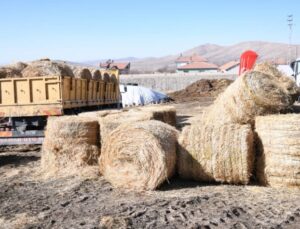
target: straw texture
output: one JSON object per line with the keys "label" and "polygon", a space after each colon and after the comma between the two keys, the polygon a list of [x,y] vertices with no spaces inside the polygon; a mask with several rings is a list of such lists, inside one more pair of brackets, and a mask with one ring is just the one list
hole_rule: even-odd
{"label": "straw texture", "polygon": [[36,61],[29,63],[27,67],[22,70],[22,73],[23,77],[47,76],[52,75],[65,76],[74,77],[73,73],[70,67],[67,65],[63,63],[59,63],[46,60],[48,61]]}
{"label": "straw texture", "polygon": [[153,190],[160,186],[165,181],[171,177],[174,173],[176,158],[177,131],[172,127],[161,122],[152,120],[153,121],[148,121],[126,124],[120,126],[116,129],[108,136],[108,140],[104,143],[99,161],[100,171],[104,178],[110,182],[115,187],[140,191],[147,190]]}
{"label": "straw texture", "polygon": [[256,118],[256,131],[258,138],[258,147],[257,170],[257,177],[261,184],[268,185],[274,187],[287,187],[300,189],[300,114],[287,114],[285,115],[280,115],[260,116]]}
{"label": "straw texture", "polygon": [[253,146],[253,133],[250,125],[227,124],[219,126],[211,125],[206,125],[200,121],[196,121],[190,125],[192,126],[185,127],[179,138],[178,163],[178,172],[181,178],[190,179],[199,181],[212,182],[216,181],[218,182],[234,184],[247,184],[249,181],[252,174],[254,157]]}
{"label": "straw texture", "polygon": [[92,75],[89,69],[88,68],[84,68],[76,67],[78,68],[74,68],[73,70],[75,77],[75,78],[86,79],[92,79]]}
{"label": "straw texture", "polygon": [[99,126],[97,121],[89,120],[90,119],[74,116],[67,116],[63,117],[50,117],[48,120],[44,143],[42,149],[41,167],[46,176],[68,175],[77,174],[84,170],[84,169],[90,165],[96,164],[99,156],[99,142],[98,138],[99,134]]}
{"label": "straw texture", "polygon": [[280,73],[276,68],[271,65],[263,64],[264,65],[259,65],[252,71],[247,72],[241,76],[224,91],[216,100],[212,106],[211,106],[204,112],[203,119],[206,123],[213,123],[216,125],[221,125],[227,123],[250,124],[254,125],[255,116],[278,113],[291,107],[299,95],[300,91],[294,81]]}

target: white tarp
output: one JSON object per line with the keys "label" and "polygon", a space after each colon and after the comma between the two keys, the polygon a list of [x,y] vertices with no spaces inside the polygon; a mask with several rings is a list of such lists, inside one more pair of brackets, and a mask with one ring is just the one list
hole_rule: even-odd
{"label": "white tarp", "polygon": [[142,86],[124,85],[120,85],[120,90],[122,98],[122,103],[123,107],[130,106],[147,105],[145,104],[158,103],[166,99],[167,99],[167,95],[164,94],[148,88]]}

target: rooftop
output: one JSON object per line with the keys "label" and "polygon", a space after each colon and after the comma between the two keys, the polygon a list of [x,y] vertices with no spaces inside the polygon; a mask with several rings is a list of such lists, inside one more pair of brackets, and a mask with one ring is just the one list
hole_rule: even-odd
{"label": "rooftop", "polygon": [[187,64],[183,66],[178,67],[179,70],[183,70],[192,69],[190,70],[197,69],[218,69],[218,66],[212,63],[206,62],[192,62],[194,63]]}
{"label": "rooftop", "polygon": [[223,71],[224,71],[228,70],[234,67],[239,65],[241,63],[238,61],[231,61],[227,63],[226,63],[219,68]]}

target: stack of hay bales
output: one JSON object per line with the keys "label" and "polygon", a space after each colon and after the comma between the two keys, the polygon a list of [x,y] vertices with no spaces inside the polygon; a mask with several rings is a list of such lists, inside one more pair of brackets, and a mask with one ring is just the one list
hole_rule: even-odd
{"label": "stack of hay bales", "polygon": [[171,177],[174,173],[176,160],[176,155],[177,131],[173,127],[161,122],[152,120],[121,125],[109,135],[107,141],[104,143],[99,161],[100,171],[104,178],[110,182],[115,187],[140,191],[147,190],[153,190],[160,186],[165,181]]}
{"label": "stack of hay bales", "polygon": [[[41,59],[26,63],[20,62],[13,64],[1,67],[0,70],[0,78],[21,77],[28,77],[51,76],[66,76],[79,78],[84,79],[93,79],[98,80],[102,78],[100,70],[95,68],[86,68],[78,66],[68,65],[64,62],[60,61],[53,61],[48,58]],[[108,77],[109,79],[109,74]]]}
{"label": "stack of hay bales", "polygon": [[208,107],[200,117],[188,127],[184,130],[180,139],[179,161],[178,170],[180,176],[184,178],[190,178],[203,181],[214,181],[238,184],[247,184],[253,172],[254,155],[253,144],[253,134],[252,129],[257,115],[261,115],[277,113],[291,107],[295,100],[299,94],[299,90],[294,81],[278,72],[276,68],[268,64],[259,65],[252,71],[247,72],[241,76],[224,91],[216,100],[212,106]]}
{"label": "stack of hay bales", "polygon": [[101,144],[103,144],[106,138],[111,132],[122,124],[127,123],[133,123],[141,121],[152,120],[156,120],[161,121],[173,126],[176,126],[176,109],[172,106],[160,106],[156,105],[158,106],[153,106],[138,108],[127,110],[107,110],[95,112],[87,112],[78,115],[84,117],[88,117],[93,118],[98,120],[100,125],[100,134]]}
{"label": "stack of hay bales", "polygon": [[204,113],[203,120],[207,123],[214,123],[218,125],[221,125],[225,123],[254,124],[255,116],[278,113],[292,106],[299,94],[299,89],[293,80],[288,77],[281,74],[276,68],[266,63],[259,65],[252,71],[247,72],[241,76],[224,91],[216,100],[213,105],[208,108]]}
{"label": "stack of hay bales", "polygon": [[87,118],[72,116],[65,116],[63,117],[52,117],[48,119],[47,127],[45,135],[45,139],[43,145],[42,152],[41,165],[43,173],[48,177],[55,176],[63,176],[81,173],[89,169],[89,166],[97,164],[100,151],[99,150],[99,126],[98,122]]}
{"label": "stack of hay bales", "polygon": [[256,118],[256,130],[259,142],[258,147],[259,154],[257,160],[257,177],[261,184],[268,185],[272,187],[287,187],[300,189],[300,114],[287,114],[285,115],[280,115],[260,116]]}
{"label": "stack of hay bales", "polygon": [[46,60],[42,60],[34,61],[28,64],[22,71],[22,76],[25,77],[47,76],[52,76],[56,75],[61,76],[67,76],[74,77],[74,75],[72,69],[67,65],[68,64],[55,62],[48,59],[44,59]]}
{"label": "stack of hay bales", "polygon": [[101,140],[101,143],[103,143],[108,135],[115,129],[119,126],[124,123],[133,123],[141,121],[152,120],[156,120],[161,121],[173,126],[176,126],[176,111],[174,107],[170,106],[152,106],[150,107],[146,107],[137,109],[127,110],[129,111],[124,110],[123,112],[117,113],[111,113],[99,119]]}

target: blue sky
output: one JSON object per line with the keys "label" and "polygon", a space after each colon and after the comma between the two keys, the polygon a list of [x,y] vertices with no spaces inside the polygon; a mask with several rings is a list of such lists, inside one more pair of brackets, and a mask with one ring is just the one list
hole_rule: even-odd
{"label": "blue sky", "polygon": [[8,63],[20,60],[28,60],[46,57],[76,61],[82,61],[106,58],[160,56],[179,53],[182,51],[204,43],[213,43],[223,45],[229,45],[244,41],[255,40],[282,42],[288,43],[288,29],[286,21],[287,14],[294,14],[294,20],[295,24],[293,38],[293,43],[300,43],[300,27],[299,18],[300,0],[250,0],[246,1],[226,0],[212,0],[208,1],[192,0],[77,0],[0,0],[0,63]]}

